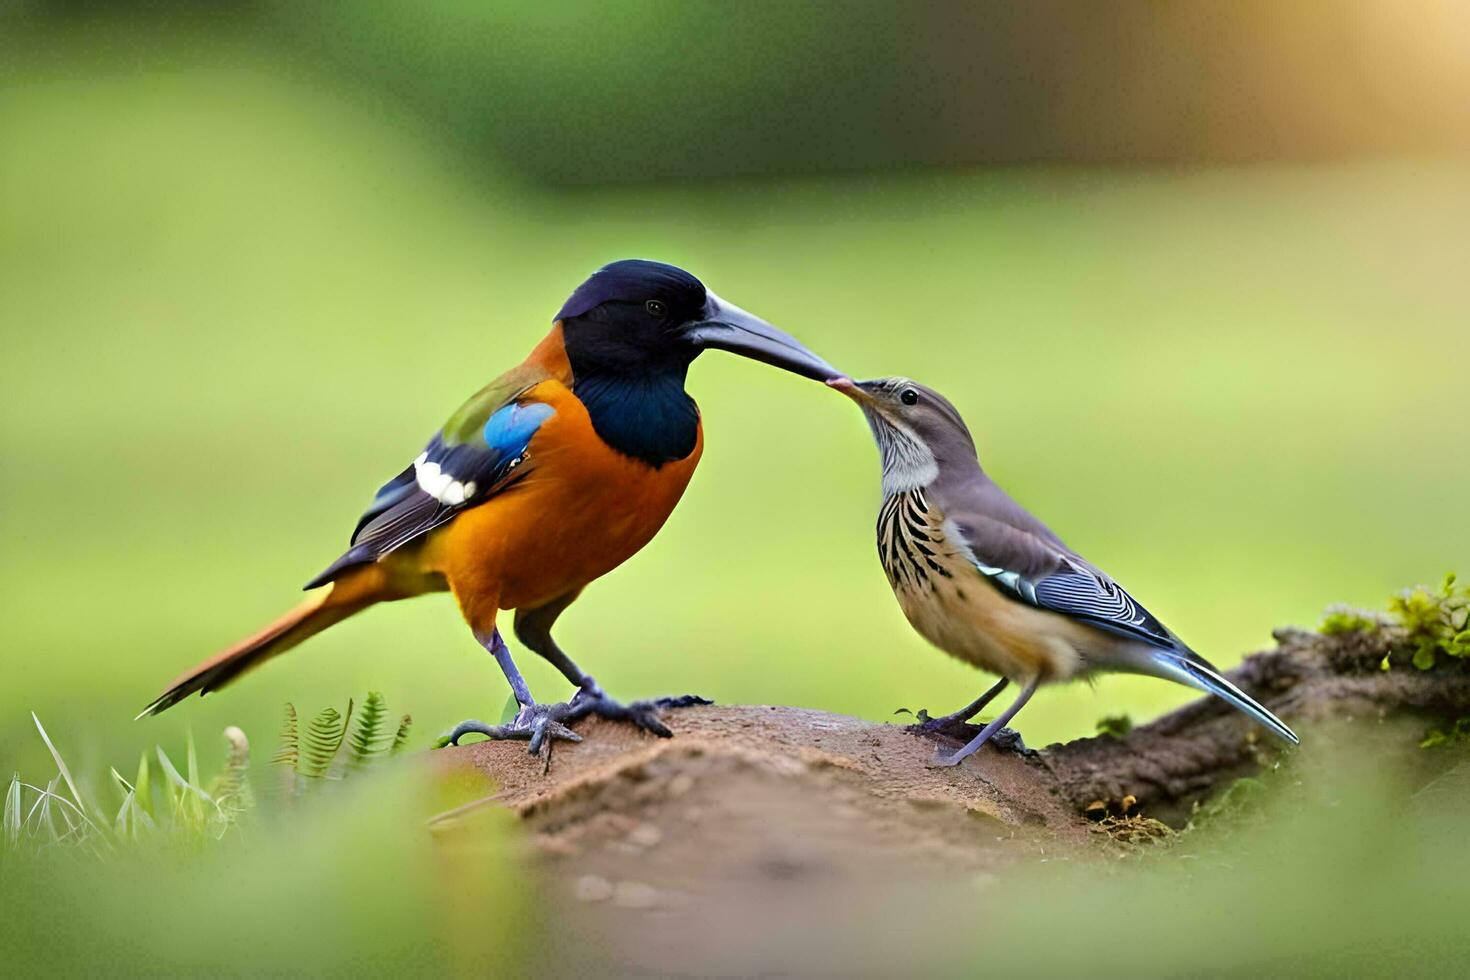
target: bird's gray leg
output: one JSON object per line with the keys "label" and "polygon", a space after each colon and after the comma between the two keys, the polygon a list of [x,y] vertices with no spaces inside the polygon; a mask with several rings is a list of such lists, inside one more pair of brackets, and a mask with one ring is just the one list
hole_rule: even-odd
{"label": "bird's gray leg", "polygon": [[552,626],[561,613],[574,601],[579,593],[573,592],[538,607],[517,610],[514,627],[519,640],[554,666],[579,689],[567,706],[564,720],[570,722],[594,714],[611,719],[628,721],[661,737],[670,737],[672,733],[658,716],[659,710],[713,704],[710,700],[694,695],[686,695],[638,701],[623,704],[608,697],[594,678],[583,671],[564,653],[551,635]]}
{"label": "bird's gray leg", "polygon": [[583,671],[564,653],[551,635],[551,629],[558,617],[578,596],[580,592],[571,592],[540,607],[517,609],[514,623],[514,631],[518,640],[550,663],[581,691],[586,691],[590,694],[601,695],[601,690],[595,679]]}
{"label": "bird's gray leg", "polygon": [[462,722],[440,740],[440,745],[457,745],[460,738],[473,733],[497,740],[525,740],[530,742],[528,752],[538,754],[543,744],[547,744],[549,764],[550,742],[555,740],[580,741],[581,737],[565,725],[570,713],[567,705],[539,705],[535,702],[497,627],[488,638],[477,636],[499,664],[519,707],[516,717],[509,724],[492,726],[476,720]]}
{"label": "bird's gray leg", "polygon": [[1010,721],[1029,700],[1038,688],[1040,681],[1040,677],[1034,677],[1027,682],[1017,699],[997,717],[984,727],[979,734],[961,749],[949,756],[941,754],[936,758],[934,766],[955,766],[974,753]]}
{"label": "bird's gray leg", "polygon": [[986,707],[1008,684],[1009,680],[1004,677],[968,705],[951,714],[937,718],[927,718],[909,728],[922,733],[943,733],[967,740],[970,736],[969,720]]}

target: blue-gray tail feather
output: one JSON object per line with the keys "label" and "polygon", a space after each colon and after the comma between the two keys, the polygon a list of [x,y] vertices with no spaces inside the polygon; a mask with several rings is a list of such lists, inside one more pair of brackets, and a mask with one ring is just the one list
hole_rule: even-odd
{"label": "blue-gray tail feather", "polygon": [[1147,651],[1148,668],[1140,671],[1178,682],[1216,696],[1269,729],[1279,737],[1293,744],[1299,744],[1300,740],[1293,731],[1270,711],[1223,676],[1208,663],[1189,653],[1154,648]]}

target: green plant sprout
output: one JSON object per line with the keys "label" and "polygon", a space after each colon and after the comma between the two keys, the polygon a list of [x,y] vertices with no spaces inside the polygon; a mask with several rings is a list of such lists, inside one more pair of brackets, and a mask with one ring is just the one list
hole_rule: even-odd
{"label": "green plant sprout", "polygon": [[1119,739],[1126,737],[1132,730],[1134,726],[1131,717],[1125,714],[1102,717],[1096,723],[1096,729],[1099,735]]}
{"label": "green plant sprout", "polygon": [[[1402,630],[1410,662],[1420,670],[1433,669],[1442,657],[1464,662],[1470,658],[1470,586],[1457,586],[1457,576],[1452,572],[1446,574],[1438,590],[1422,585],[1407,589],[1389,599],[1386,613],[1377,613],[1340,606],[1328,608],[1318,632],[1328,635],[1375,631],[1386,626]],[[1390,668],[1390,656],[1384,656],[1381,666],[1385,670]]]}
{"label": "green plant sprout", "polygon": [[1432,728],[1427,731],[1420,743],[1420,747],[1426,749],[1461,744],[1470,740],[1470,717],[1463,717],[1456,720],[1445,728]]}

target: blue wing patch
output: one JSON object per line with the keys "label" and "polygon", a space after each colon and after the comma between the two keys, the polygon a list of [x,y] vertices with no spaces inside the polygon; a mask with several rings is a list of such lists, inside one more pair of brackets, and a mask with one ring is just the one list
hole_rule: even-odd
{"label": "blue wing patch", "polygon": [[554,408],[540,401],[526,404],[511,404],[493,413],[483,426],[483,438],[486,446],[493,450],[505,453],[513,452],[520,453],[524,451],[531,438],[544,422],[556,413]]}
{"label": "blue wing patch", "polygon": [[442,433],[436,435],[413,463],[381,488],[355,528],[349,550],[304,588],[312,589],[332,580],[344,568],[377,560],[448,521],[464,509],[482,503],[524,475],[520,468],[529,457],[529,446],[538,429],[556,410],[541,402],[510,403],[493,412],[481,431],[482,440],[459,444],[447,444]]}

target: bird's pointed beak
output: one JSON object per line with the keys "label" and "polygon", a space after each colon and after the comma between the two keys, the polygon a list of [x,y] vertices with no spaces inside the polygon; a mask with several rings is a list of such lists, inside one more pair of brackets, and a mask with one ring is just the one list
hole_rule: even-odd
{"label": "bird's pointed beak", "polygon": [[699,349],[718,349],[741,355],[819,381],[841,378],[842,374],[791,336],[752,314],[709,293],[702,319],[685,328],[685,337]]}
{"label": "bird's pointed beak", "polygon": [[862,406],[871,404],[873,400],[860,382],[856,382],[847,376],[840,376],[826,380],[828,386],[845,395]]}

